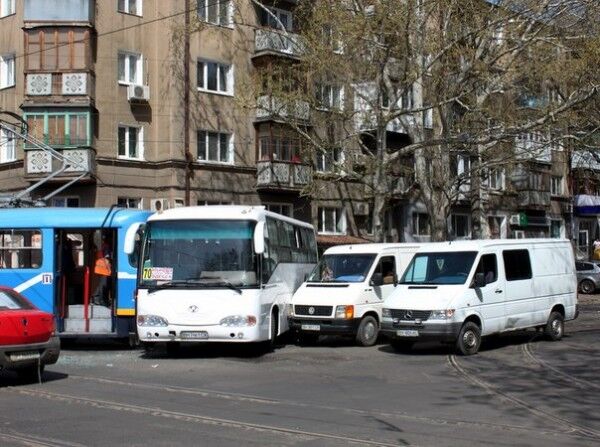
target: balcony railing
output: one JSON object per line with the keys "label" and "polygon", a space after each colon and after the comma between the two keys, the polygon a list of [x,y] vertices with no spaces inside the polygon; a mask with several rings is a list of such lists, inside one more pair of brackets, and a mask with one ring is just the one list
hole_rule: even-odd
{"label": "balcony railing", "polygon": [[24,0],[24,22],[82,22],[92,24],[94,23],[95,4],[95,0]]}
{"label": "balcony railing", "polygon": [[[25,176],[28,178],[45,176],[58,170],[62,167],[62,162],[51,156],[51,154],[42,150],[25,150],[25,156],[26,160],[25,165]],[[57,150],[63,155],[74,162],[57,178],[69,178],[87,172],[94,173],[95,157],[95,150],[88,148],[78,148],[76,149],[69,149]]]}
{"label": "balcony railing", "polygon": [[270,29],[257,29],[255,32],[255,55],[258,55],[262,53],[277,53],[297,57],[301,56],[304,51],[304,47],[300,36],[292,33],[284,33]]}
{"label": "balcony railing", "polygon": [[551,202],[551,195],[549,191],[523,190],[525,191],[519,191],[517,198],[518,206],[523,207],[542,207],[549,206]]}
{"label": "balcony railing", "polygon": [[93,95],[95,80],[91,74],[78,72],[80,73],[30,73],[26,74],[26,95],[31,97],[42,96],[56,96],[79,97],[92,97]]}
{"label": "balcony railing", "polygon": [[302,164],[283,161],[261,161],[257,163],[257,187],[260,189],[300,189],[310,183],[312,176],[312,170],[310,166]]}
{"label": "balcony railing", "polygon": [[310,106],[308,102],[299,100],[293,100],[287,101],[283,99],[268,95],[258,97],[257,102],[257,107],[256,116],[257,120],[282,120],[291,119],[301,121],[308,121],[310,118]]}

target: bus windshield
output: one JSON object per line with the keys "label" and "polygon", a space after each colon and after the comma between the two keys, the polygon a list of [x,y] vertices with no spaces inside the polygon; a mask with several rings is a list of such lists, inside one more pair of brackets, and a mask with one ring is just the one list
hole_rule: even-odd
{"label": "bus windshield", "polygon": [[405,272],[401,280],[400,284],[428,284],[435,285],[464,284],[470,272],[477,253],[475,252],[436,252],[432,253],[419,253],[415,255]]}
{"label": "bus windshield", "polygon": [[214,287],[218,288],[254,286],[258,285],[257,258],[253,250],[253,235],[256,221],[208,220],[182,220],[180,221],[159,221],[151,222],[147,225],[142,264],[141,286],[152,287],[163,284],[175,287],[182,286]]}
{"label": "bus windshield", "polygon": [[375,254],[334,254],[330,255],[324,255],[309,277],[308,282],[363,282],[365,279],[376,256]]}

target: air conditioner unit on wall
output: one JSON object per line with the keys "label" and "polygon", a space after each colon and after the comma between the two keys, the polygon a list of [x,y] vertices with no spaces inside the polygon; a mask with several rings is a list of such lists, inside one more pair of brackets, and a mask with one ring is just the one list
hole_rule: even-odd
{"label": "air conditioner unit on wall", "polygon": [[510,216],[509,223],[512,225],[520,225],[520,216],[519,214],[515,214]]}
{"label": "air conditioner unit on wall", "polygon": [[162,211],[166,210],[170,208],[169,201],[168,199],[164,198],[157,198],[155,199],[151,199],[151,210],[156,212],[157,211]]}
{"label": "air conditioner unit on wall", "polygon": [[127,90],[127,97],[128,101],[133,102],[148,101],[150,96],[149,86],[143,85],[128,85]]}

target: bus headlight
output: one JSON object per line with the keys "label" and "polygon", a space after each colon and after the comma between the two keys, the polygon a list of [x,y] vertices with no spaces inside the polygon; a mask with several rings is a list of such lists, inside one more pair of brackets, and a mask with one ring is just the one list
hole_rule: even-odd
{"label": "bus headlight", "polygon": [[438,320],[446,320],[450,319],[454,316],[455,310],[456,309],[446,309],[442,310],[433,310],[430,315],[429,319]]}
{"label": "bus headlight", "polygon": [[232,327],[251,326],[255,326],[257,321],[256,317],[251,315],[246,316],[238,315],[234,315],[232,316],[228,316],[220,320],[220,326]]}
{"label": "bus headlight", "polygon": [[382,311],[382,318],[392,318],[391,309],[387,308],[383,308]]}
{"label": "bus headlight", "polygon": [[163,327],[168,326],[168,321],[164,318],[160,316],[154,315],[137,315],[137,324],[140,326]]}
{"label": "bus headlight", "polygon": [[352,319],[354,316],[354,306],[352,305],[342,305],[336,307],[335,318],[338,319]]}

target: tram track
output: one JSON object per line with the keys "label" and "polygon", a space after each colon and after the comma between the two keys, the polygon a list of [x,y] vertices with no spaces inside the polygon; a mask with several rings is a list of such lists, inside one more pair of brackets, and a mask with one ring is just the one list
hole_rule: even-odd
{"label": "tram track", "polygon": [[561,427],[568,433],[596,441],[600,441],[600,431],[576,423],[556,415],[524,400],[516,397],[499,389],[486,381],[478,377],[474,374],[470,374],[458,361],[455,355],[449,353],[448,361],[452,369],[456,372],[466,381],[484,390],[492,396],[521,408],[538,417],[554,424],[558,424]]}
{"label": "tram track", "polygon": [[55,439],[35,435],[31,435],[17,432],[12,430],[0,431],[0,441],[12,442],[29,447],[85,447],[83,444],[73,443]]}

